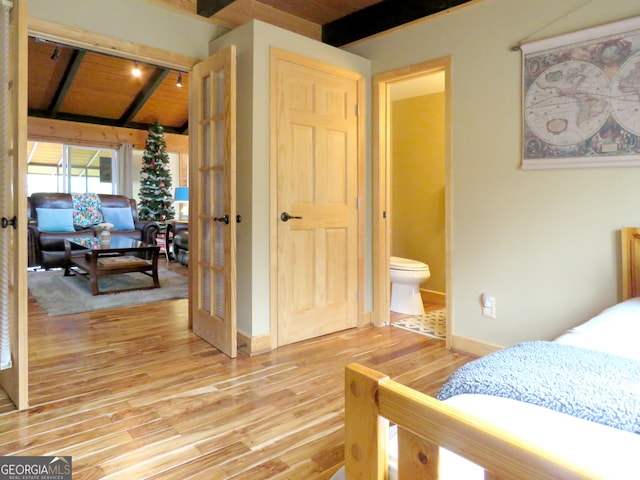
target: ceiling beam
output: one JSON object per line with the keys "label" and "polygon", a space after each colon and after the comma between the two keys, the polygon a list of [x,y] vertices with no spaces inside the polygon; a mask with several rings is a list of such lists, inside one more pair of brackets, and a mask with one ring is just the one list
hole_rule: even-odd
{"label": "ceiling beam", "polygon": [[124,113],[120,119],[120,126],[126,127],[129,126],[135,116],[161,84],[169,73],[169,69],[160,68],[156,68],[148,80],[139,92],[129,107]]}
{"label": "ceiling beam", "polygon": [[326,24],[322,28],[322,42],[338,47],[402,25],[449,9],[473,0],[385,0]]}
{"label": "ceiling beam", "polygon": [[60,109],[78,71],[86,52],[77,50],[74,50],[69,63],[63,75],[63,77],[53,98],[49,109],[51,113],[51,118],[55,118],[58,114]]}
{"label": "ceiling beam", "polygon": [[197,0],[197,14],[204,17],[208,18],[212,16],[224,8],[231,4],[236,0]]}
{"label": "ceiling beam", "polygon": [[[29,117],[28,122],[28,137],[32,140],[53,143],[66,143],[74,145],[85,145],[95,147],[117,148],[124,143],[131,143],[135,149],[143,150],[149,132],[142,130],[87,124],[42,118]],[[189,150],[189,136],[172,133],[164,129],[167,146],[167,151],[188,154]]]}
{"label": "ceiling beam", "polygon": [[[70,114],[62,112],[58,114],[55,120],[65,121],[84,124],[95,125],[99,125],[107,127],[118,127],[137,130],[141,130],[145,132],[151,127],[151,124],[135,122],[130,122],[125,126],[122,125],[120,120],[89,116],[85,115]],[[39,118],[53,120],[47,111],[33,109],[29,109],[28,114],[29,120]],[[181,129],[168,126],[163,126],[164,132],[169,133],[183,135]]]}

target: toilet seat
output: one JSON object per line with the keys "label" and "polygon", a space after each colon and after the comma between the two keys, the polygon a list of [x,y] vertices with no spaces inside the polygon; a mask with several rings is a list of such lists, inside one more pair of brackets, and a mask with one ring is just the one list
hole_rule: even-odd
{"label": "toilet seat", "polygon": [[422,262],[410,259],[400,257],[390,256],[390,268],[395,270],[406,271],[428,271],[429,269],[428,265]]}

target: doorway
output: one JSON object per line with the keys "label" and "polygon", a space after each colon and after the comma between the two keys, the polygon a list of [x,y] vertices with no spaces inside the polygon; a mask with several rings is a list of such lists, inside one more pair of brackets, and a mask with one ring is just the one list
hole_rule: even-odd
{"label": "doorway", "polygon": [[[43,21],[37,21],[29,24],[28,34],[111,55],[117,53],[123,57],[143,61],[151,60],[156,64],[188,72],[197,63],[197,59],[150,47],[139,45],[109,37],[78,30],[71,30],[63,26]],[[15,329],[17,338],[15,342],[27,353],[28,343],[27,331],[28,315],[26,302],[27,294],[27,240],[20,241],[19,255],[13,255],[16,265],[12,267],[12,273],[21,279],[17,283],[20,289],[18,297],[24,299],[23,305],[19,314],[15,315],[17,325]],[[27,387],[28,383],[28,370],[26,361],[20,361],[20,379],[12,380],[10,387],[14,384],[22,391],[19,401],[14,402],[19,409],[29,408]],[[26,150],[27,144],[27,125],[26,116],[27,108],[25,95],[24,100],[25,106],[14,110],[25,112],[25,120],[19,124],[25,127],[16,130],[20,140],[14,142],[22,152],[17,154],[18,160],[27,158]],[[26,218],[26,195],[26,184],[22,181],[17,183],[16,205],[17,218]],[[16,57],[25,60],[28,56],[26,33],[22,32],[20,38],[24,43]],[[113,128],[105,142],[113,144],[121,143]],[[26,178],[28,162],[24,161],[19,167],[23,174],[19,174],[16,178]],[[19,25],[27,27],[26,9],[19,14],[24,16]],[[27,88],[26,62],[20,62],[24,67],[24,92]],[[3,389],[8,390],[3,383]],[[16,3],[16,8],[20,5]]]}
{"label": "doorway", "polygon": [[451,302],[446,297],[446,286],[450,284],[450,269],[448,253],[450,242],[450,216],[449,153],[450,91],[449,58],[444,58],[422,64],[384,73],[374,77],[374,207],[375,211],[374,222],[374,324],[381,325],[388,323],[390,318],[390,293],[389,260],[391,256],[409,258],[429,265],[431,278],[421,286],[422,299],[438,311],[438,305],[447,305],[440,318],[445,319],[446,338],[449,345],[451,326]]}

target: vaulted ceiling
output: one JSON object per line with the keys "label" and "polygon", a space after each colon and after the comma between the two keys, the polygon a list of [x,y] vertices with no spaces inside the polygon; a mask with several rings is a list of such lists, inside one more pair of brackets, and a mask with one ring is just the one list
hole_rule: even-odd
{"label": "vaulted ceiling", "polygon": [[[154,120],[158,120],[168,133],[186,134],[188,130],[188,73],[139,63],[140,77],[135,77],[132,73],[135,63],[129,60],[86,51],[30,37],[28,54],[29,64],[28,95],[29,116],[146,130]],[[176,86],[180,77],[182,87]]]}
{"label": "vaulted ceiling", "polygon": [[[132,76],[133,61],[79,49],[45,40],[31,37],[29,41],[29,71],[28,92],[29,116],[144,130],[156,119],[163,125],[166,133],[188,134],[188,73],[140,63],[141,77]],[[319,39],[331,45],[340,46],[461,5],[476,2],[481,0],[222,0],[154,0],[157,4],[203,18],[230,30],[252,19],[257,19]],[[179,78],[183,86],[177,87]]]}

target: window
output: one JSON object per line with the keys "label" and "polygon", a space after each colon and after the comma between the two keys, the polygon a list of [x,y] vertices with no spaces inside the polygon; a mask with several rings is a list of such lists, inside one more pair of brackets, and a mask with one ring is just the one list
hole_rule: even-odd
{"label": "window", "polygon": [[112,193],[118,193],[118,164],[117,151],[113,149],[92,147],[76,146],[52,143],[38,142],[28,142],[27,191],[28,196],[35,192]]}

